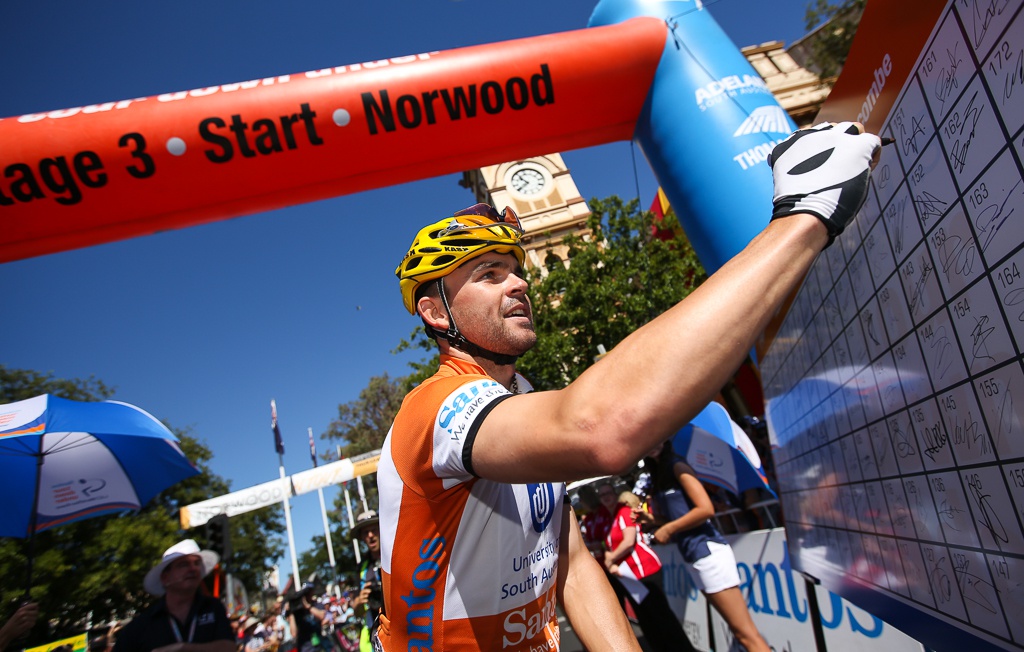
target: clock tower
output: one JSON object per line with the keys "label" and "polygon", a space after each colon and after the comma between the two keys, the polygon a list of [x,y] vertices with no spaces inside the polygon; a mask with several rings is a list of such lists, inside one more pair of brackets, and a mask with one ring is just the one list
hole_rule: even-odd
{"label": "clock tower", "polygon": [[555,264],[568,265],[568,251],[561,241],[567,234],[578,233],[587,237],[586,220],[590,212],[560,154],[556,153],[487,166],[464,173],[460,185],[471,190],[478,201],[491,204],[499,210],[509,205],[520,218],[526,231],[522,241],[527,254],[527,267],[540,269],[545,276],[549,267]]}

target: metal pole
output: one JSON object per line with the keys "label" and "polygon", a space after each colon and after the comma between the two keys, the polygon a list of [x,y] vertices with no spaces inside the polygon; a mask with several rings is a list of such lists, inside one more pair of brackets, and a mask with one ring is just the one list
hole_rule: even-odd
{"label": "metal pole", "polygon": [[[324,496],[322,487],[318,487],[318,493],[325,536],[325,543],[327,550],[330,564],[334,578],[335,584],[337,584],[337,572],[330,528],[327,516]],[[312,428],[308,426],[307,431],[310,444],[311,459],[314,469],[318,466],[315,450],[315,445],[313,437]]]}
{"label": "metal pole", "polygon": [[286,476],[283,461],[283,456],[279,454],[279,466],[282,494],[282,501],[284,508],[291,563],[293,568],[293,573],[294,587],[297,592],[301,587],[297,558],[295,548],[294,537],[288,497],[290,486],[286,481]]}
{"label": "metal pole", "polygon": [[370,511],[367,503],[366,496],[362,480],[362,476],[359,476],[356,478],[358,490],[358,493],[362,503],[363,511]]}
{"label": "metal pole", "polygon": [[229,617],[232,617],[236,615],[238,606],[235,602],[235,599],[233,591],[233,584],[231,575],[228,571],[225,575],[225,583],[226,599],[224,602],[229,606]]}
{"label": "metal pole", "polygon": [[31,592],[32,583],[36,528],[38,523],[38,506],[44,457],[44,441],[45,433],[39,437],[39,447],[36,457],[37,461],[33,503],[29,522],[27,548],[27,573],[24,600],[27,601],[31,599]]}
{"label": "metal pole", "polygon": [[[344,486],[344,495],[347,514],[350,528],[350,533],[354,526],[354,520],[351,502],[351,496],[346,482]],[[357,541],[354,538],[352,541],[356,563],[361,565],[361,553],[359,545]]]}
{"label": "metal pole", "polygon": [[[336,566],[331,534],[325,506],[325,501],[322,487],[318,487],[318,492],[325,535],[325,539],[330,565],[336,576]],[[308,427],[308,433],[311,449],[312,462],[315,469],[317,466],[317,460],[313,448],[313,439],[312,428]]]}
{"label": "metal pole", "polygon": [[322,486],[318,491],[321,509],[322,518],[325,532],[325,537],[330,566],[335,569],[336,564],[333,549],[332,539],[325,507],[325,501]]}
{"label": "metal pole", "polygon": [[301,588],[298,565],[295,549],[294,536],[290,511],[290,506],[288,498],[292,488],[290,478],[286,484],[286,475],[283,462],[284,446],[277,419],[276,400],[270,399],[272,417],[271,424],[275,439],[275,447],[279,460],[280,488],[282,492],[282,502],[284,508],[291,563],[293,570],[294,590],[297,591]]}

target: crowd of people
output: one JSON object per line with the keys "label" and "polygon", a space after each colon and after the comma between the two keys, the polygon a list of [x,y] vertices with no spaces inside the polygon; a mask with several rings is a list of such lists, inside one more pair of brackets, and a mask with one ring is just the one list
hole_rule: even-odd
{"label": "crowd of people", "polygon": [[[308,583],[295,590],[289,590],[268,604],[254,604],[242,613],[229,614],[221,600],[210,595],[203,580],[216,567],[219,560],[217,553],[201,549],[194,540],[186,539],[169,548],[145,577],[144,589],[156,598],[149,608],[131,618],[91,628],[87,634],[87,650],[91,652],[212,652],[369,652],[369,630],[379,609],[379,578],[374,598],[373,573],[378,572],[371,561],[380,556],[375,512],[362,513],[352,535],[368,545],[368,563],[363,565],[359,580],[352,584],[341,583],[324,588]],[[19,648],[18,644],[42,616],[37,603],[27,602],[18,607],[5,622],[0,622],[0,651]],[[71,652],[72,645],[56,647],[53,652]]]}

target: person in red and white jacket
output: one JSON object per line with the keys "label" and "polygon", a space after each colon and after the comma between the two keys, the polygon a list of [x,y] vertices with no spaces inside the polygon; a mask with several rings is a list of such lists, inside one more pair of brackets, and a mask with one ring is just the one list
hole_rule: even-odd
{"label": "person in red and white jacket", "polygon": [[605,482],[598,488],[598,495],[603,502],[618,501],[610,508],[614,515],[605,541],[607,550],[604,555],[604,564],[609,573],[617,578],[627,595],[622,596],[630,601],[646,640],[653,650],[693,650],[680,622],[671,608],[662,588],[661,572],[662,564],[656,553],[645,541],[634,519],[633,510],[640,507],[640,499],[633,493],[626,491],[609,499],[609,492],[615,492],[611,482]]}

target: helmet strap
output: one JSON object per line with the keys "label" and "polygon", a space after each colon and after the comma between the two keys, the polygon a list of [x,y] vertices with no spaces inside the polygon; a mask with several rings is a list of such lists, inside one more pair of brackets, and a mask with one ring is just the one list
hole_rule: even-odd
{"label": "helmet strap", "polygon": [[447,340],[449,345],[475,357],[481,357],[501,366],[514,364],[520,356],[497,353],[486,349],[467,340],[461,333],[458,328],[444,290],[443,277],[439,277],[436,281],[439,295],[449,320],[449,328],[445,331],[431,327],[435,333]]}

